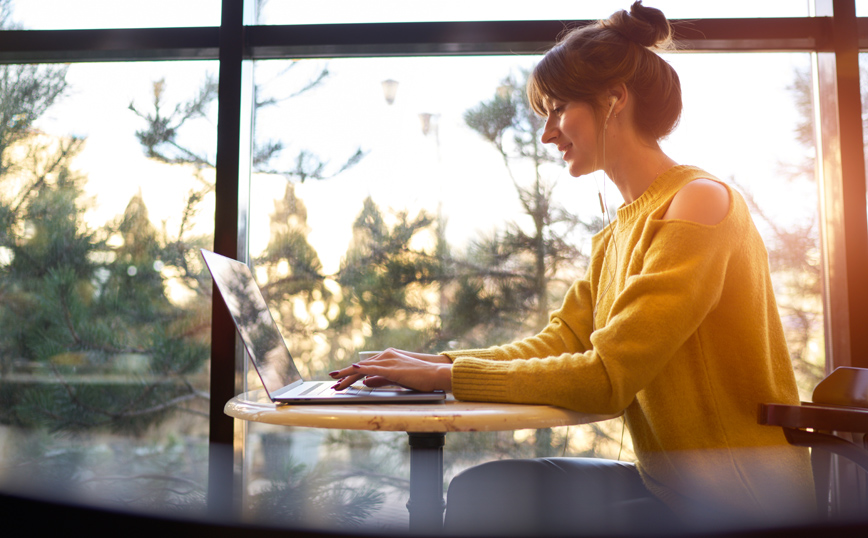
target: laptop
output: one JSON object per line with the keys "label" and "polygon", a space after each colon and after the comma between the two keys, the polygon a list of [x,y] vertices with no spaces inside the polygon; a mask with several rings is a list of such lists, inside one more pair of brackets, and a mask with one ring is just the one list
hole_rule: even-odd
{"label": "laptop", "polygon": [[229,311],[254,367],[268,396],[273,402],[288,403],[362,403],[435,402],[445,400],[446,396],[444,391],[422,392],[400,387],[371,388],[358,384],[338,392],[331,388],[337,381],[307,381],[303,379],[280,333],[249,267],[243,263],[203,249],[201,253],[223,300]]}

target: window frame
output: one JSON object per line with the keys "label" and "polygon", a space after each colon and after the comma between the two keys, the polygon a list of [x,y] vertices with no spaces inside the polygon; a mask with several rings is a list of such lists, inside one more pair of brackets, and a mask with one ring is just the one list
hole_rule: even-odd
{"label": "window frame", "polygon": [[[550,46],[565,27],[591,21],[529,21],[250,26],[252,0],[223,0],[220,27],[129,29],[0,31],[0,63],[65,63],[110,61],[219,60],[219,88],[214,251],[247,262],[246,218],[249,194],[252,110],[252,61],[257,59],[377,56],[516,54],[538,53]],[[817,86],[815,98],[822,247],[824,263],[824,307],[827,371],[839,366],[868,367],[868,332],[858,330],[868,325],[868,279],[863,278],[868,262],[868,228],[858,58],[859,49],[868,49],[868,18],[856,18],[855,0],[814,0],[816,17],[673,21],[681,52],[760,52],[797,51],[813,53]],[[223,404],[243,388],[244,357],[230,317],[218,300],[212,310],[211,393],[208,508],[222,517],[239,509],[244,424],[223,414]]]}

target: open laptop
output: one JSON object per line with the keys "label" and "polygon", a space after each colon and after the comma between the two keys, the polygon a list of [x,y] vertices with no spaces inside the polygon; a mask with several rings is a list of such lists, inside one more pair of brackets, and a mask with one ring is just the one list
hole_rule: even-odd
{"label": "open laptop", "polygon": [[262,382],[266,392],[272,401],[286,403],[353,403],[436,402],[446,398],[444,391],[423,392],[397,387],[369,388],[362,385],[350,387],[340,392],[331,389],[336,381],[305,381],[300,374],[269,310],[260,289],[254,279],[249,267],[245,264],[203,249],[201,253],[223,300],[229,311],[254,367]]}

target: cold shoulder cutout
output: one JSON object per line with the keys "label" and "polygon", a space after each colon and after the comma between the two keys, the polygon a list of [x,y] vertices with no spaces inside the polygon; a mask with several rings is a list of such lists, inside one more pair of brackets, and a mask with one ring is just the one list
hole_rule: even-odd
{"label": "cold shoulder cutout", "polygon": [[663,220],[684,220],[706,225],[715,225],[721,222],[729,212],[730,206],[730,197],[729,192],[723,184],[709,179],[701,178],[692,181],[683,186],[672,199],[671,203],[663,216]]}

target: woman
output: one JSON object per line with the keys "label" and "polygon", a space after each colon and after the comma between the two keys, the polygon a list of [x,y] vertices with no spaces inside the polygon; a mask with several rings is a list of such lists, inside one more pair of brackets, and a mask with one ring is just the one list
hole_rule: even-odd
{"label": "woman", "polygon": [[448,493],[446,527],[459,532],[634,531],[652,522],[666,525],[757,524],[790,522],[815,510],[808,452],[788,445],[780,429],[756,425],[757,405],[762,402],[799,403],[796,385],[770,281],[767,253],[740,195],[702,169],[676,164],[657,144],[675,128],[681,112],[681,87],[675,71],[652,50],[671,43],[671,27],[661,12],[637,3],[603,21],[569,32],[538,64],[529,80],[528,95],[533,108],[547,119],[541,141],[557,146],[572,176],[578,177],[602,169],[620,191],[625,202],[615,220],[593,238],[591,262],[585,276],[573,285],[541,334],[505,346],[428,355],[391,349],[332,374],[340,390],[364,376],[371,387],[392,382],[421,390],[448,389],[460,400],[550,404],[590,413],[624,413],[638,460],[637,464],[565,458],[491,463],[473,468],[455,478]]}

